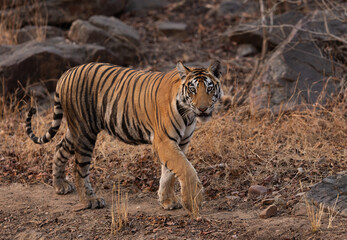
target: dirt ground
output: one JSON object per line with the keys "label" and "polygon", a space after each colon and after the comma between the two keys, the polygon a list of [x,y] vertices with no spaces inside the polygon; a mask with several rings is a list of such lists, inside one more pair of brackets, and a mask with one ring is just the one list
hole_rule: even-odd
{"label": "dirt ground", "polygon": [[[259,211],[251,208],[236,208],[231,211],[218,209],[224,200],[216,200],[204,202],[200,220],[192,220],[184,210],[167,211],[162,209],[157,201],[157,196],[154,192],[134,194],[130,195],[128,204],[129,214],[129,222],[125,228],[112,236],[111,231],[111,211],[109,203],[105,209],[89,210],[78,210],[78,197],[76,193],[64,196],[55,194],[51,186],[41,184],[33,185],[12,184],[0,187],[1,194],[0,199],[0,239],[111,239],[342,239],[347,239],[346,226],[346,220],[337,216],[331,229],[312,233],[307,216],[297,217],[286,214],[280,214],[272,218],[264,219],[259,219]],[[111,202],[112,189],[99,192],[110,204]],[[328,220],[324,217],[323,224]]]}

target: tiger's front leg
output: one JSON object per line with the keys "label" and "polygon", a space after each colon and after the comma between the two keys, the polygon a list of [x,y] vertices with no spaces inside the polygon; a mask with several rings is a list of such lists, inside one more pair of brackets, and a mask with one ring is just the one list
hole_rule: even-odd
{"label": "tiger's front leg", "polygon": [[[202,196],[203,189],[202,185],[199,180],[196,172],[193,166],[187,159],[185,155],[181,150],[177,144],[178,143],[168,140],[166,141],[154,142],[154,146],[155,150],[158,155],[161,162],[169,171],[177,177],[179,181],[181,186],[182,204],[184,208],[191,212],[197,212],[201,205],[203,197]],[[161,193],[166,193],[167,199],[161,199],[166,200],[169,204],[175,201],[175,197],[172,197],[173,191],[173,186],[168,185],[169,187],[169,191],[163,191],[165,186],[161,186],[159,190],[159,200],[161,200],[160,197],[166,197]],[[170,181],[165,182],[168,184],[172,184],[172,178],[169,178]]]}
{"label": "tiger's front leg", "polygon": [[162,165],[161,169],[162,171],[160,180],[160,184],[158,192],[159,200],[160,204],[162,205],[164,209],[169,210],[178,209],[176,208],[181,208],[181,205],[175,195],[174,186],[175,188],[175,183],[176,179],[173,173],[167,168],[163,165]]}

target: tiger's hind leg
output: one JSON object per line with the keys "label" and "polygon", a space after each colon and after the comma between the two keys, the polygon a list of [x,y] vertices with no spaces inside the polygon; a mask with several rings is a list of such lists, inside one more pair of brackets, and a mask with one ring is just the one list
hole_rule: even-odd
{"label": "tiger's hind leg", "polygon": [[99,208],[103,208],[105,205],[105,201],[102,197],[97,197],[91,185],[89,177],[89,170],[91,162],[91,158],[96,139],[96,135],[94,139],[87,139],[85,138],[79,139],[78,143],[75,141],[75,157],[74,176],[75,182],[79,197],[85,208],[92,208],[90,209]]}
{"label": "tiger's hind leg", "polygon": [[62,140],[56,147],[56,151],[54,156],[53,167],[53,185],[57,194],[67,194],[74,191],[74,187],[72,183],[71,183],[66,180],[65,171],[66,165],[69,159],[74,153],[74,147],[72,142],[72,138],[69,129],[68,129],[66,133],[64,138]]}

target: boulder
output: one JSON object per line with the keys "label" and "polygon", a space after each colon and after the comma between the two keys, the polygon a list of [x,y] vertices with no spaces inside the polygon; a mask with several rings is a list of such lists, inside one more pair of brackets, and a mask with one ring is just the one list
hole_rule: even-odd
{"label": "boulder", "polygon": [[[71,67],[87,62],[94,61],[99,61],[116,63],[121,64],[119,60],[118,55],[110,51],[104,47],[93,44],[88,44],[78,45],[70,42],[61,37],[54,37],[46,40],[42,42],[34,41],[25,42],[25,43],[10,47],[1,47],[0,52],[3,52],[0,56],[0,79],[4,79],[5,84],[0,86],[0,88],[5,85],[5,89],[0,89],[0,92],[14,91],[18,86],[19,81],[24,87],[31,83],[53,79],[58,79],[62,74],[65,71]],[[49,91],[53,91],[55,87],[55,81],[47,81],[47,87]],[[6,49],[2,51],[1,49]]]}
{"label": "boulder", "polygon": [[174,22],[165,21],[161,22],[158,22],[157,25],[158,30],[163,33],[167,36],[184,37],[187,35],[187,24],[186,24],[182,22]]}
{"label": "boulder", "polygon": [[[328,16],[327,26],[329,30],[328,34],[324,21],[324,12],[320,12],[315,15],[305,15],[299,12],[287,12],[287,13],[274,17],[273,27],[268,27],[268,46],[269,50],[276,48],[276,52],[270,52],[267,59],[259,66],[259,70],[255,75],[251,88],[249,96],[252,114],[257,114],[261,110],[269,108],[276,115],[279,111],[297,109],[302,105],[319,103],[324,104],[328,101],[331,96],[339,91],[340,86],[347,80],[347,66],[344,59],[347,57],[347,53],[339,50],[325,53],[325,49],[335,49],[338,39],[331,38],[332,34],[342,39],[346,39],[347,25],[336,18],[336,16]],[[261,49],[262,44],[263,35],[259,22],[246,25],[241,25],[233,28],[225,33],[228,38],[241,44],[249,43]],[[279,50],[279,46],[283,44],[294,30],[296,34]],[[298,28],[292,27],[304,19],[308,20]]]}
{"label": "boulder", "polygon": [[132,27],[126,24],[117,18],[113,17],[108,17],[98,15],[100,16],[92,16],[89,20],[90,23],[95,26],[102,29],[112,36],[115,36],[119,38],[124,38],[132,42],[133,44],[138,45],[140,44],[140,37],[138,32]]}
{"label": "boulder", "polygon": [[147,12],[151,10],[155,10],[162,9],[168,6],[169,2],[168,0],[128,0],[125,8],[125,12],[129,12],[133,14],[142,14]]}
{"label": "boulder", "polygon": [[[335,35],[340,37],[346,39],[347,35],[347,26],[340,20],[338,18],[339,12],[334,15],[324,15],[326,12],[318,12],[317,14],[311,17],[310,21],[309,21],[299,29],[295,37],[293,38],[292,43],[298,43],[306,41],[312,42],[315,39],[327,41],[332,39],[327,33],[324,18],[327,18],[327,26],[331,35]],[[270,48],[273,48],[286,39],[292,30],[294,25],[301,19],[308,16],[300,12],[290,11],[280,15],[274,16],[272,24],[267,29],[267,38]],[[225,33],[223,34],[226,39],[240,43],[250,43],[261,49],[263,37],[263,33],[260,21],[253,22],[229,27]],[[267,23],[269,23],[271,19],[267,19]]]}
{"label": "boulder", "polygon": [[[78,1],[68,0],[51,0],[49,1],[39,1],[38,6],[36,2],[31,5],[26,4],[24,5],[16,5],[16,14],[20,14],[21,18],[24,19],[26,24],[32,24],[33,21],[32,16],[34,15],[33,12],[40,12],[43,17],[47,16],[48,25],[54,25],[58,26],[64,24],[69,24],[78,19],[86,20],[91,16],[98,14],[102,15],[111,16],[116,15],[123,11],[126,5],[127,0],[99,0],[95,1],[83,0]],[[9,17],[14,12],[10,10],[12,9],[8,9],[0,11],[0,15],[5,17]]]}
{"label": "boulder", "polygon": [[334,207],[335,203],[336,203],[335,211],[338,211],[344,214],[347,210],[347,174],[338,174],[330,177],[324,178],[322,182],[318,183],[311,188],[306,194],[306,199],[313,201],[318,206],[321,202],[326,207]]}
{"label": "boulder", "polygon": [[258,11],[259,11],[259,7],[256,1],[249,1],[229,0],[223,0],[220,4],[218,10],[218,16],[223,17],[227,17],[234,18],[239,17],[243,14],[246,14],[251,15]]}
{"label": "boulder", "polygon": [[259,52],[258,51],[257,49],[254,45],[250,44],[241,44],[237,47],[236,54],[239,57],[248,57],[254,55]]}
{"label": "boulder", "polygon": [[[90,19],[91,21],[78,20],[74,21],[68,33],[68,37],[73,41],[79,44],[84,44],[89,43],[107,47],[106,48],[110,51],[117,55],[118,60],[113,63],[123,65],[130,65],[135,63],[138,59],[137,55],[138,51],[137,47],[139,39],[137,32],[131,27],[126,25],[119,20],[112,17],[108,18],[97,16]],[[107,19],[106,24],[102,24],[102,19]],[[116,25],[106,26],[108,22]],[[118,25],[118,23],[122,23]]]}
{"label": "boulder", "polygon": [[63,37],[64,35],[64,31],[59,28],[51,26],[41,26],[39,27],[31,25],[29,25],[22,28],[17,31],[17,42],[18,44],[29,41],[34,40],[43,41],[46,39],[56,37]]}
{"label": "boulder", "polygon": [[43,42],[32,41],[14,46],[10,50],[4,54],[0,55],[0,78],[5,80],[5,91],[12,91],[18,87],[17,80],[25,87],[27,83],[54,78],[59,78],[62,73],[70,66],[74,66],[82,63],[85,56],[85,50],[81,47],[65,42],[63,38],[58,37],[56,38],[48,39]]}

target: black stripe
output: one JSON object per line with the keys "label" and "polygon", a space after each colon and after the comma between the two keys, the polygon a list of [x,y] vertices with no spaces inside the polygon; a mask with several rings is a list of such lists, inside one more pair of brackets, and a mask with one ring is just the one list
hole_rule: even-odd
{"label": "black stripe", "polygon": [[51,127],[48,131],[48,132],[51,136],[51,138],[53,138],[57,132],[57,129],[55,129]]}
{"label": "black stripe", "polygon": [[78,162],[77,158],[75,161],[75,163],[81,168],[82,168],[86,166],[91,164],[91,161],[85,162],[81,162],[83,163]]}
{"label": "black stripe", "polygon": [[182,138],[182,136],[178,128],[177,128],[172,120],[172,118],[170,118],[170,121],[175,130],[179,137],[180,138]]}
{"label": "black stripe", "polygon": [[164,128],[164,131],[168,138],[176,143],[177,143],[177,140],[168,134],[167,130]]}
{"label": "black stripe", "polygon": [[63,113],[57,114],[54,113],[53,118],[53,120],[61,120],[63,117]]}
{"label": "black stripe", "polygon": [[87,175],[82,175],[78,169],[77,172],[81,178],[85,178],[89,176],[89,173],[85,174]]}
{"label": "black stripe", "polygon": [[182,147],[188,144],[190,141],[187,142],[182,144],[181,142],[179,145],[179,147]]}

